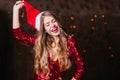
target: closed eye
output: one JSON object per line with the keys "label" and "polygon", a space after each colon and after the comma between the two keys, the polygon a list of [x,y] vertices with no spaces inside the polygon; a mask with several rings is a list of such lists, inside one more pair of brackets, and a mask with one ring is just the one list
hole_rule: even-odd
{"label": "closed eye", "polygon": [[50,22],[46,23],[46,27],[47,27],[51,24],[48,23]]}
{"label": "closed eye", "polygon": [[52,22],[55,23],[56,21],[57,20],[53,19]]}

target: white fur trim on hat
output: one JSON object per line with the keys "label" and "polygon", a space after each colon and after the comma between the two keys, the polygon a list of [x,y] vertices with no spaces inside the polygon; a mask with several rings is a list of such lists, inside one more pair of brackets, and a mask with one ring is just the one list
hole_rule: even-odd
{"label": "white fur trim on hat", "polygon": [[38,14],[36,18],[35,25],[35,27],[39,32],[40,28],[40,21],[41,17],[44,12],[42,12]]}

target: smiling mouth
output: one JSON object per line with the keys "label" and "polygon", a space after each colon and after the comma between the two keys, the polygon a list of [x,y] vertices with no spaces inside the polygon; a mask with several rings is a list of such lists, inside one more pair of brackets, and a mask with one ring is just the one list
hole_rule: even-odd
{"label": "smiling mouth", "polygon": [[57,33],[58,31],[58,27],[54,27],[51,31],[52,32]]}

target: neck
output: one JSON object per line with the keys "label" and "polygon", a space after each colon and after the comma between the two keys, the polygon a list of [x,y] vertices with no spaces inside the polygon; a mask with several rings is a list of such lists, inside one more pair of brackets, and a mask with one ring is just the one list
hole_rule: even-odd
{"label": "neck", "polygon": [[57,36],[52,37],[54,38],[56,45],[59,41],[59,37]]}

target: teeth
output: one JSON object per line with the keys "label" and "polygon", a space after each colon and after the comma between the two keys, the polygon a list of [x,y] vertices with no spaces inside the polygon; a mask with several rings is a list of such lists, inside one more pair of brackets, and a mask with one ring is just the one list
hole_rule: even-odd
{"label": "teeth", "polygon": [[53,28],[52,31],[58,30],[57,29],[57,28]]}

